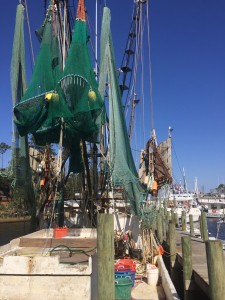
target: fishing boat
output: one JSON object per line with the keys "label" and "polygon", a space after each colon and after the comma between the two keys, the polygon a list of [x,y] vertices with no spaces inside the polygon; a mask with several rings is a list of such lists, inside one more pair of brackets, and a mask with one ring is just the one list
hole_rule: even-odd
{"label": "fishing boat", "polygon": [[207,218],[220,218],[224,217],[225,205],[225,200],[224,198],[220,196],[220,197],[204,195],[200,197],[199,196],[198,201],[199,205],[201,205],[204,212],[205,210]]}
{"label": "fishing boat", "polygon": [[[115,258],[127,256],[131,259],[141,259],[140,267],[149,263],[157,264],[161,281],[156,288],[157,280],[153,289],[161,288],[164,299],[179,299],[160,255],[160,249],[151,230],[157,214],[157,192],[172,180],[170,173],[163,157],[164,147],[158,146],[154,128],[142,156],[145,169],[140,178],[134,162],[130,143],[133,127],[134,109],[138,102],[135,89],[130,99],[132,106],[130,118],[127,126],[122,98],[126,90],[126,84],[130,70],[129,64],[134,54],[134,40],[136,33],[142,33],[141,24],[143,7],[148,1],[135,1],[131,28],[122,66],[122,84],[119,86],[119,77],[115,59],[110,24],[111,17],[109,7],[104,7],[101,27],[100,66],[95,65],[94,71],[89,48],[90,37],[87,28],[88,16],[84,0],[79,0],[75,17],[70,13],[69,1],[50,1],[46,9],[44,22],[36,33],[41,44],[29,85],[26,88],[24,49],[23,16],[26,4],[19,3],[17,10],[12,65],[12,89],[14,108],[14,129],[13,167],[18,188],[26,185],[25,196],[31,215],[31,220],[34,230],[30,235],[19,238],[0,248],[1,258],[0,272],[1,280],[0,287],[1,295],[7,295],[8,299],[39,299],[47,295],[47,299],[67,299],[71,295],[77,299],[97,299],[96,282],[97,278],[96,263],[98,259],[96,252],[97,240],[97,220],[99,214],[110,214],[114,216],[114,230]],[[65,201],[65,191],[67,184],[74,180],[79,187],[72,201]],[[132,295],[133,299],[141,299],[136,289],[140,283],[142,287],[148,294],[150,287],[141,282],[133,282]],[[24,154],[23,161],[17,154],[21,148]],[[28,140],[32,147],[28,148]],[[70,23],[75,18],[74,24]]]}
{"label": "fishing boat", "polygon": [[198,222],[201,214],[202,208],[198,203],[195,198],[195,195],[191,193],[178,193],[176,194],[172,194],[169,196],[168,205],[168,211],[170,211],[173,207],[174,211],[174,212],[178,213],[178,217],[180,220],[182,215],[182,211],[186,211],[186,220],[188,224],[189,222],[189,215],[191,214],[193,217],[193,222]]}

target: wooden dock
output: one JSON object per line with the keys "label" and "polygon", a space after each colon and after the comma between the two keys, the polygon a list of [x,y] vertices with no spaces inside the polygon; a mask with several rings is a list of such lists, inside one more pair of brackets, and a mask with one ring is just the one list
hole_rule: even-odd
{"label": "wooden dock", "polygon": [[157,217],[156,232],[158,240],[163,246],[165,250],[164,256],[164,260],[170,273],[171,278],[181,299],[190,300],[225,300],[225,251],[223,251],[223,246],[221,240],[210,240],[208,237],[207,225],[205,212],[202,212],[199,222],[200,233],[200,237],[196,237],[194,233],[194,228],[193,219],[190,217],[190,232],[187,231],[185,214],[182,213],[182,226],[178,223],[176,214],[169,214],[165,211],[162,210]]}
{"label": "wooden dock", "polygon": [[[204,292],[207,295],[209,295],[209,283],[208,272],[206,254],[205,244],[202,239],[198,238],[191,237],[192,258],[193,280]],[[182,246],[182,242],[181,237],[184,236],[189,236],[189,233],[180,230],[176,230],[176,240],[177,256],[177,260],[180,265],[183,266]],[[225,254],[224,252],[224,256],[225,258]]]}

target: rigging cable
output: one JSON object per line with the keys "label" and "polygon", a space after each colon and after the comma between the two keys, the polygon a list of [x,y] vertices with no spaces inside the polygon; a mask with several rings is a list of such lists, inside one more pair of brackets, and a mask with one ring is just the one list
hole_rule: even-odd
{"label": "rigging cable", "polygon": [[[183,175],[182,170],[180,166],[179,162],[175,149],[172,139],[171,138],[172,148],[173,150],[177,161],[178,167],[183,177]],[[178,182],[177,179],[176,181]]]}
{"label": "rigging cable", "polygon": [[141,7],[141,12],[140,16],[141,20],[140,28],[141,34],[141,49],[142,49],[140,57],[141,63],[141,87],[142,111],[142,121],[143,137],[143,141],[145,141],[145,125],[144,127],[145,119],[145,113],[144,115],[145,107],[145,103],[144,86],[144,70],[143,47],[143,40],[145,24],[145,21],[143,21],[143,14],[142,5]]}
{"label": "rigging cable", "polygon": [[147,25],[148,33],[148,52],[149,68],[149,73],[150,79],[149,77],[150,81],[150,109],[151,119],[152,131],[154,128],[154,120],[153,105],[152,88],[152,75],[151,62],[150,45],[150,34],[149,21],[148,4],[147,6],[147,21],[148,27]]}
{"label": "rigging cable", "polygon": [[32,63],[34,67],[35,61],[34,56],[34,52],[32,42],[31,34],[30,25],[28,11],[27,1],[25,0],[26,14],[28,27],[29,37],[31,51]]}

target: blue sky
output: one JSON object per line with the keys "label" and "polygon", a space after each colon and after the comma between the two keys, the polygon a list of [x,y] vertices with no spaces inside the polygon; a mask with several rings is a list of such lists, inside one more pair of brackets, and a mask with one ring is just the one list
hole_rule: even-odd
{"label": "blue sky", "polygon": [[[151,0],[149,5],[151,44],[152,81],[154,116],[154,125],[159,143],[166,138],[169,125],[174,129],[172,133],[174,150],[173,159],[174,176],[179,181],[182,177],[180,170],[184,168],[188,187],[193,190],[195,177],[197,177],[200,191],[204,187],[205,192],[221,183],[225,183],[225,123],[224,119],[225,107],[225,0],[211,0]],[[0,141],[11,145],[12,111],[10,80],[10,68],[16,7],[18,0],[11,0],[7,2],[7,9],[0,10],[0,29],[1,45],[0,50],[1,70],[0,93]],[[112,32],[118,68],[121,64],[130,25],[133,5],[133,0],[110,0],[101,2],[107,4],[111,10],[112,18],[111,22]],[[136,111],[136,125],[132,148],[137,149],[143,148],[150,137],[150,131],[149,84],[148,74],[145,78],[145,88],[146,92],[144,110],[142,103]],[[43,18],[44,1],[27,0],[32,34],[39,26]],[[94,6],[93,1],[87,1],[87,7],[94,25],[94,17],[92,13]],[[4,167],[10,159],[10,150],[5,156]],[[29,77],[31,64],[29,59],[27,63]],[[144,114],[144,131],[142,129],[143,115]],[[35,42],[35,55],[37,52],[37,42]]]}

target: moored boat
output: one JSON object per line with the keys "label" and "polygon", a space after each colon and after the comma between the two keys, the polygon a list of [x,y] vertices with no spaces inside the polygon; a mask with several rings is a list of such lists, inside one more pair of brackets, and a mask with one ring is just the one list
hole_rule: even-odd
{"label": "moored boat", "polygon": [[[96,267],[96,235],[97,219],[99,215],[114,215],[114,228],[123,237],[117,242],[122,244],[122,255],[136,256],[142,251],[143,257],[138,259],[145,265],[152,259],[154,266],[158,265],[163,283],[168,281],[168,275],[160,257],[153,260],[153,257],[160,255],[159,245],[155,246],[150,241],[154,239],[152,228],[157,214],[155,200],[149,203],[147,195],[151,194],[156,200],[157,190],[172,180],[170,173],[162,160],[162,151],[157,145],[154,128],[152,128],[152,138],[147,142],[146,151],[151,155],[146,157],[146,176],[149,180],[147,184],[140,181],[134,161],[130,144],[132,129],[132,122],[130,122],[130,132],[128,136],[122,100],[122,93],[119,83],[110,28],[110,9],[104,6],[101,35],[101,61],[99,74],[93,71],[88,44],[89,38],[87,27],[87,13],[84,0],[79,0],[72,34],[67,1],[56,1],[50,0],[43,24],[37,33],[41,45],[35,64],[31,80],[27,88],[21,88],[24,78],[23,50],[18,57],[15,49],[23,49],[22,43],[23,31],[22,23],[25,4],[18,4],[13,64],[19,66],[14,79],[14,118],[18,140],[24,139],[26,151],[29,134],[33,136],[34,142],[33,158],[37,163],[33,169],[32,181],[34,192],[27,203],[31,212],[33,225],[47,228],[16,240],[1,248],[2,263],[0,273],[2,278],[1,293],[11,299],[15,298],[16,289],[10,291],[10,280],[12,276],[15,285],[20,286],[19,299],[38,299],[48,294],[48,299],[68,299],[74,286],[77,291],[71,295],[77,299],[96,299],[96,277],[100,272]],[[76,205],[68,201],[64,201],[64,189],[71,174],[80,174],[80,191],[76,193],[80,199],[76,201]],[[149,1],[135,1],[135,26],[141,19],[142,7]],[[64,227],[67,217],[64,212],[66,206],[74,212],[73,219],[70,215],[70,230]],[[166,291],[172,290],[169,299],[177,299],[171,280]],[[106,110],[105,93],[109,99],[109,106]],[[156,162],[153,169],[149,156]],[[122,73],[128,70],[128,59]],[[51,145],[57,148],[58,153],[55,155]],[[127,49],[126,54],[131,55],[133,49]],[[129,33],[129,38],[134,38],[134,34]],[[133,98],[133,104],[137,103],[137,99]],[[53,292],[47,293],[50,288]],[[109,285],[115,284],[114,280]]]}

